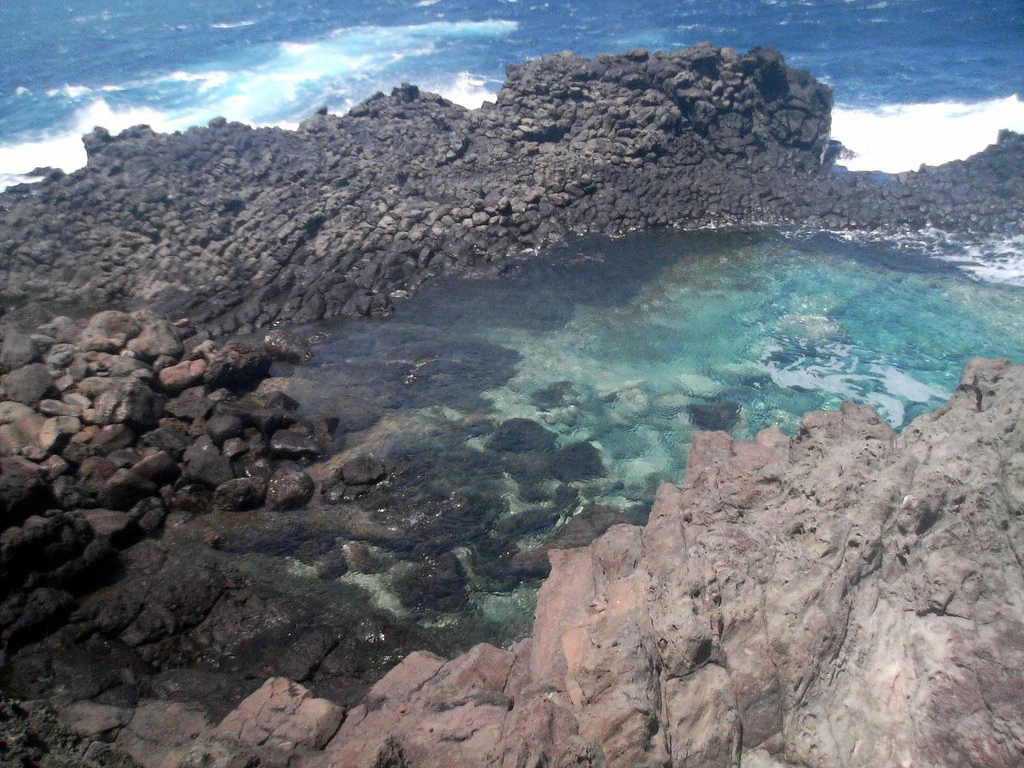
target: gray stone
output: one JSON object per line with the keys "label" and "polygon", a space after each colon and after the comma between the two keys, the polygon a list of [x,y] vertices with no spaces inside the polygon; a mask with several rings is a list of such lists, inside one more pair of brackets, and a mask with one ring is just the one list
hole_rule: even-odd
{"label": "gray stone", "polygon": [[24,404],[33,405],[54,392],[54,381],[46,365],[41,363],[33,363],[8,373],[3,379],[3,385],[8,399]]}
{"label": "gray stone", "polygon": [[291,509],[303,506],[311,499],[315,490],[315,483],[307,473],[299,470],[278,470],[271,478],[267,486],[266,501],[273,506],[282,509]]}
{"label": "gray stone", "polygon": [[230,462],[212,442],[208,436],[203,436],[185,451],[183,458],[185,462],[184,478],[203,483],[212,489],[234,478],[233,470]]}
{"label": "gray stone", "polygon": [[41,350],[31,336],[11,327],[4,329],[2,348],[0,346],[0,370],[7,371],[12,371],[39,360]]}
{"label": "gray stone", "polygon": [[173,359],[179,359],[183,352],[183,347],[178,331],[168,321],[152,316],[146,315],[139,318],[140,328],[138,335],[128,341],[126,347],[140,359],[151,362],[162,356]]}
{"label": "gray stone", "polygon": [[238,511],[254,509],[262,505],[267,492],[267,484],[264,480],[254,477],[242,477],[229,480],[217,486],[214,495],[214,505],[216,509],[227,511]]}
{"label": "gray stone", "polygon": [[97,313],[90,318],[86,327],[82,330],[79,343],[84,350],[117,354],[122,350],[130,339],[138,335],[141,329],[138,323],[130,314],[118,311],[110,310]]}
{"label": "gray stone", "polygon": [[291,430],[277,430],[268,441],[267,448],[271,456],[281,459],[314,459],[319,457],[322,453],[320,446],[311,438]]}

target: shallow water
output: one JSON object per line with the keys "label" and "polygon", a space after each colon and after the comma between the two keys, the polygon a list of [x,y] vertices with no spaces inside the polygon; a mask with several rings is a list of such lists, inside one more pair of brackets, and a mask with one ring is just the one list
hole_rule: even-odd
{"label": "shallow water", "polygon": [[[278,382],[315,414],[340,417],[338,447],[342,457],[372,452],[386,461],[390,479],[364,499],[292,513],[284,527],[279,513],[265,513],[228,536],[227,549],[281,570],[284,578],[329,580],[361,589],[381,609],[455,633],[499,642],[523,634],[530,626],[536,572],[521,567],[522,553],[566,534],[569,519],[586,520],[592,532],[619,520],[643,521],[659,483],[681,481],[692,437],[698,429],[722,428],[743,439],[774,423],[792,433],[804,412],[838,408],[847,397],[874,406],[897,429],[943,402],[954,391],[962,365],[974,354],[1024,360],[1024,288],[980,282],[932,254],[816,234],[657,232],[612,239],[586,238],[490,279],[439,280],[399,306],[393,318],[304,329],[321,337],[313,363],[286,371]],[[520,450],[499,439],[499,425],[518,417],[549,429],[553,445]],[[347,571],[323,566],[333,558],[347,562]]]}

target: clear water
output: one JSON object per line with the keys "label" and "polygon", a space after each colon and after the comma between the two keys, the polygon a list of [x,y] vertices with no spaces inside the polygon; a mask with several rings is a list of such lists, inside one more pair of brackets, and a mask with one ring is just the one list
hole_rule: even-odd
{"label": "clear water", "polygon": [[[351,571],[339,581],[365,589],[378,606],[422,622],[465,631],[466,622],[499,641],[528,630],[534,581],[519,579],[490,558],[550,542],[573,516],[592,503],[616,510],[626,519],[642,520],[660,482],[680,482],[694,431],[719,425],[743,439],[774,423],[791,433],[807,410],[837,408],[847,398],[874,406],[897,429],[949,398],[965,361],[975,354],[1024,360],[1024,289],[975,281],[923,252],[846,241],[818,234],[656,232],[615,239],[584,239],[495,278],[450,280],[429,285],[386,322],[356,321],[307,329],[322,335],[313,364],[289,370],[278,382],[315,413],[342,416],[341,457],[374,452],[399,476],[383,495],[295,514],[285,534],[278,514],[268,513],[228,545],[240,552],[264,552],[313,569],[325,551],[308,549],[309,538],[344,549],[353,539],[352,518],[402,526],[415,514],[440,528],[383,543],[376,533],[365,537],[382,560],[373,573]],[[566,480],[530,477],[488,444],[491,429],[512,417],[531,418],[557,434],[557,447],[589,442],[598,449],[604,469],[600,476]],[[416,605],[394,588],[410,565],[454,552],[470,576],[459,605]],[[462,497],[472,500],[474,519],[446,517],[445,504]]]}

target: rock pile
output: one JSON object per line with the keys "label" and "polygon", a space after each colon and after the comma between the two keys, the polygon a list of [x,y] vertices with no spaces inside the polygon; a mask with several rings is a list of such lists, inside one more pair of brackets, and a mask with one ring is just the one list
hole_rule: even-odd
{"label": "rock pile", "polygon": [[164,136],[140,126],[114,136],[99,128],[85,138],[89,166],[70,175],[52,174],[40,183],[10,190],[0,197],[0,297],[8,306],[35,300],[81,304],[85,309],[146,303],[166,316],[188,316],[217,335],[270,325],[357,313],[381,313],[434,274],[492,268],[575,232],[615,233],[644,227],[786,222],[833,228],[891,229],[924,225],[987,230],[1019,226],[1020,201],[1024,198],[1024,141],[1007,134],[998,147],[970,162],[893,177],[831,172],[828,163],[831,91],[806,73],[788,68],[779,53],[762,47],[743,54],[702,44],[686,50],[654,54],[639,50],[587,59],[563,53],[512,67],[495,103],[470,111],[409,85],[372,97],[343,116],[316,114],[295,131],[257,129],[216,119],[207,127]]}
{"label": "rock pile", "polygon": [[310,421],[297,413],[298,403],[280,392],[259,400],[249,393],[268,375],[272,357],[263,347],[243,342],[185,344],[185,330],[145,312],[103,311],[78,324],[63,316],[49,320],[30,333],[8,326],[0,352],[2,398],[0,405],[0,641],[5,652],[39,636],[68,616],[75,596],[91,585],[88,576],[117,551],[160,529],[167,514],[187,515],[212,509],[245,510],[268,503],[283,510],[303,505],[313,496],[314,482],[302,467],[323,453],[331,441],[331,425],[324,420]]}

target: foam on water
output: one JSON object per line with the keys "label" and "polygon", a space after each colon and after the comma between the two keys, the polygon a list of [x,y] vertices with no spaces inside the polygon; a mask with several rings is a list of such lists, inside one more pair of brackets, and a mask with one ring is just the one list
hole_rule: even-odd
{"label": "foam on water", "polygon": [[[296,124],[320,106],[343,112],[375,90],[397,85],[389,74],[414,59],[431,57],[447,46],[507,36],[517,29],[515,21],[489,20],[390,26],[362,26],[337,29],[326,37],[304,42],[289,41],[248,47],[233,60],[212,62],[207,66],[181,69],[144,80],[93,87],[67,84],[47,91],[46,97],[64,101],[73,110],[63,126],[24,135],[0,145],[0,189],[25,179],[24,174],[39,166],[58,167],[69,173],[83,166],[87,160],[80,137],[99,125],[115,133],[133,125],[146,124],[160,132],[183,130],[218,116],[259,126]],[[465,71],[430,77],[422,86],[437,90],[454,101],[473,108],[494,95],[500,83]]]}
{"label": "foam on water", "polygon": [[959,246],[942,257],[946,260],[955,264],[973,276],[984,281],[1024,287],[1024,236],[1017,235],[1012,237],[990,239],[985,242]]}
{"label": "foam on water", "polygon": [[1006,129],[1024,133],[1024,102],[1016,94],[1008,97],[971,103],[948,102],[885,105],[874,109],[838,107],[833,110],[832,135],[854,153],[854,157],[838,161],[853,171],[879,171],[893,173],[917,169],[922,165],[938,165],[955,159],[965,159],[995,143],[999,130]]}
{"label": "foam on water", "polygon": [[423,86],[426,90],[435,92],[455,103],[470,109],[476,109],[486,102],[494,101],[501,82],[468,72],[460,72],[453,78],[444,82],[427,83]]}
{"label": "foam on water", "polygon": [[84,166],[87,158],[81,137],[97,126],[104,126],[114,134],[134,125],[149,124],[154,130],[166,132],[185,128],[192,123],[187,115],[178,117],[149,108],[139,107],[117,110],[102,98],[97,98],[75,112],[72,130],[52,136],[43,136],[23,142],[10,145],[0,145],[0,189],[16,183],[33,180],[25,175],[37,167],[55,167],[70,172]]}

